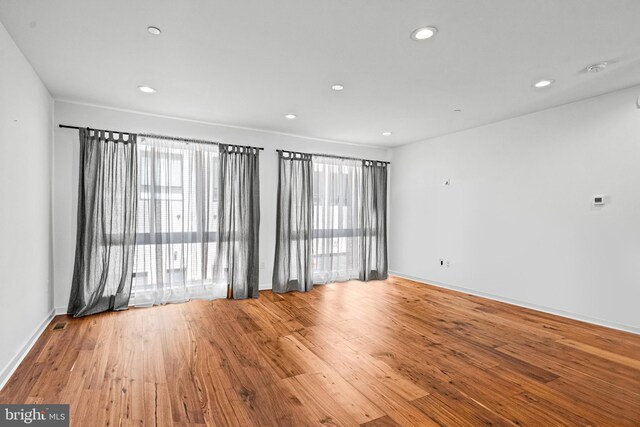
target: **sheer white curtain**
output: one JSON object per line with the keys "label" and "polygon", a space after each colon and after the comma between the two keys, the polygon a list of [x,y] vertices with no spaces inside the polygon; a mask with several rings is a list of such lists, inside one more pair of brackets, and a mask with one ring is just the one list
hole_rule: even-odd
{"label": "sheer white curtain", "polygon": [[362,161],[318,156],[314,155],[312,160],[313,170],[313,232],[312,245],[313,279],[314,283],[326,283],[360,278],[361,261]]}
{"label": "sheer white curtain", "polygon": [[157,138],[141,137],[138,142],[138,189],[136,251],[133,282],[130,305],[146,306],[197,299],[223,298],[227,296],[227,284],[214,279],[213,266],[216,260],[218,217],[219,149],[216,145]]}

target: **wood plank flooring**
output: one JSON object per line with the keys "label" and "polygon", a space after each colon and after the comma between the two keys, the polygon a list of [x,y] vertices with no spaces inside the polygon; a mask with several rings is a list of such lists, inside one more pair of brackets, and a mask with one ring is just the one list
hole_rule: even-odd
{"label": "wood plank flooring", "polygon": [[69,320],[64,330],[46,330],[0,394],[1,403],[70,403],[73,426],[368,426],[442,426],[513,425],[548,426],[565,425],[640,426],[640,336],[591,325],[506,304],[392,277],[386,281],[342,283],[316,287],[312,292],[280,295],[263,290],[259,299],[239,301],[200,301],[97,315],[79,319],[58,316],[54,321]]}

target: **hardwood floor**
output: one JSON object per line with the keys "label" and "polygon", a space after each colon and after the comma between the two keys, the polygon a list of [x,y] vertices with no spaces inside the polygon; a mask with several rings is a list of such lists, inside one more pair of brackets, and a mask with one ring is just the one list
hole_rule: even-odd
{"label": "hardwood floor", "polygon": [[608,329],[393,277],[384,282],[351,282],[316,287],[312,292],[278,295],[264,290],[259,299],[240,301],[204,301],[96,315],[80,319],[58,316],[54,321],[69,320],[64,330],[47,329],[0,394],[1,403],[70,403],[72,426],[259,426],[352,425],[377,426],[577,425],[640,426],[640,336]]}

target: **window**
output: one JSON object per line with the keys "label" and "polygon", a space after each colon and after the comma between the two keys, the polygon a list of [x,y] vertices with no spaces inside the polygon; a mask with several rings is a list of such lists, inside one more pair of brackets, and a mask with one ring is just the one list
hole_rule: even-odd
{"label": "window", "polygon": [[138,144],[138,193],[136,251],[131,304],[145,306],[159,303],[183,301],[204,294],[211,295],[211,289],[215,288],[213,269],[216,255],[218,200],[218,148],[212,145],[200,144],[187,144],[183,142],[142,137]]}
{"label": "window", "polygon": [[313,236],[312,243],[314,282],[321,283],[359,278],[360,255],[359,250],[359,235],[361,216],[361,161],[314,156],[313,161]]}

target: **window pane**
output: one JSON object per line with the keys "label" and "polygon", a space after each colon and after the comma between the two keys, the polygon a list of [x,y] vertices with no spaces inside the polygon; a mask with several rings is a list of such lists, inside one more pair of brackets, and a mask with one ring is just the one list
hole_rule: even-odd
{"label": "window pane", "polygon": [[360,255],[358,251],[357,241],[360,227],[361,173],[361,162],[352,160],[319,157],[315,156],[313,160],[314,181],[313,186],[313,230],[314,236],[312,242],[314,274],[314,281],[321,282],[348,280],[359,276]]}
{"label": "window pane", "polygon": [[137,238],[132,297],[133,304],[155,304],[189,299],[196,295],[212,295],[210,290],[214,283],[213,268],[216,257],[216,250],[218,171],[218,148],[214,146],[159,139],[142,138],[139,142],[138,163],[138,186]]}

